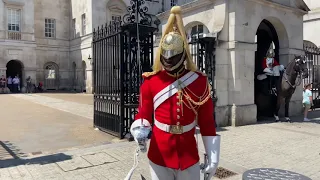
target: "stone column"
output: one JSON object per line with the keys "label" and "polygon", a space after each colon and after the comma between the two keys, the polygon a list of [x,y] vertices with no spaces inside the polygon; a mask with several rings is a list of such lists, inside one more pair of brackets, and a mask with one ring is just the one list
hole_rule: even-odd
{"label": "stone column", "polygon": [[242,125],[253,124],[257,122],[256,115],[257,117],[257,110],[256,106],[254,102],[254,82],[255,60],[255,52],[257,48],[255,43],[235,42],[229,42],[229,47],[230,61],[228,81],[228,103],[231,107],[231,111],[230,118],[232,126],[238,126]]}

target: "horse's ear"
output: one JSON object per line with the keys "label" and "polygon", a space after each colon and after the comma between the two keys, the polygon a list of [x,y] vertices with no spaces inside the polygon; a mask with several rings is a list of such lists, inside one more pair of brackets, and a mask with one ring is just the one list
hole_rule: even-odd
{"label": "horse's ear", "polygon": [[295,55],[294,54],[295,58],[299,57],[296,55]]}

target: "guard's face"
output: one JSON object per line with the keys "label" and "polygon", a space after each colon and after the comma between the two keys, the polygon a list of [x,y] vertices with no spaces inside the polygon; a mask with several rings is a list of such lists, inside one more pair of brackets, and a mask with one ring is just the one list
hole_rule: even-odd
{"label": "guard's face", "polygon": [[161,54],[160,60],[164,69],[169,72],[176,73],[176,71],[180,70],[183,65],[184,65],[185,55],[184,53],[179,53],[181,54],[178,54],[169,58],[166,58],[162,55]]}
{"label": "guard's face", "polygon": [[275,54],[273,50],[269,50],[267,54],[267,57],[272,58],[274,58]]}

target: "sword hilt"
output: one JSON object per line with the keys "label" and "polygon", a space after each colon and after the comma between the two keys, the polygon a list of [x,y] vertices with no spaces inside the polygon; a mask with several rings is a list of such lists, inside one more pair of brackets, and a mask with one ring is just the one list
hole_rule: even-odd
{"label": "sword hilt", "polygon": [[[200,165],[200,169],[203,170],[207,167],[208,163],[208,158],[207,154],[204,154],[204,163],[201,163]],[[203,179],[205,180],[209,180],[208,177],[209,177],[209,173],[203,173]]]}

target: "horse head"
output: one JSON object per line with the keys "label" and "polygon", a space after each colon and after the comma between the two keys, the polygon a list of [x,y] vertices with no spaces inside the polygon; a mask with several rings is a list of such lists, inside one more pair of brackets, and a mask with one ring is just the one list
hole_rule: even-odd
{"label": "horse head", "polygon": [[301,75],[301,76],[303,79],[308,77],[307,59],[308,58],[304,55],[295,56],[297,55],[295,55],[294,61],[295,63],[294,70],[296,74]]}

